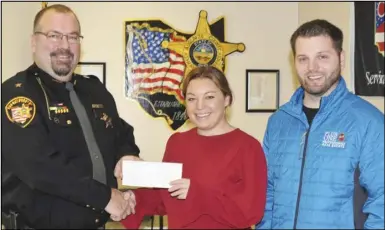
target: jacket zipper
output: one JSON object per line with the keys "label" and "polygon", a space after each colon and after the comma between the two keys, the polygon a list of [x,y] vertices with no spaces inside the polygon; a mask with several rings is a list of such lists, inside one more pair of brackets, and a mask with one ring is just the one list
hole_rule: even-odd
{"label": "jacket zipper", "polygon": [[311,124],[310,122],[309,127],[306,133],[302,159],[301,165],[300,176],[298,192],[297,198],[295,211],[294,224],[293,229],[296,229],[297,225],[298,215],[299,211],[299,207],[302,189],[302,186],[303,172],[306,156],[307,150],[308,138],[311,128],[311,127],[314,122],[315,118],[316,118],[318,113],[321,108],[322,102],[322,98],[321,98],[318,111],[313,118]]}
{"label": "jacket zipper", "polygon": [[299,186],[296,205],[295,211],[294,224],[293,229],[296,229],[297,223],[298,214],[299,210],[299,206],[301,194],[302,188],[303,170],[305,162],[306,154],[307,150],[308,138],[311,126],[311,123],[306,133],[304,146],[303,150],[303,154],[302,158],[300,174]]}

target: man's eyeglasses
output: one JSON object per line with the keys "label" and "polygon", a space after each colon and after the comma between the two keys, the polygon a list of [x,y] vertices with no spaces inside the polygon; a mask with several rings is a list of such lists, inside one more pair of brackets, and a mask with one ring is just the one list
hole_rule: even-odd
{"label": "man's eyeglasses", "polygon": [[83,38],[83,36],[75,34],[68,34],[66,35],[61,33],[55,32],[50,32],[46,33],[38,31],[36,31],[35,34],[40,34],[46,36],[48,40],[52,41],[53,42],[58,42],[62,40],[64,36],[66,36],[69,43],[74,44],[80,44]]}

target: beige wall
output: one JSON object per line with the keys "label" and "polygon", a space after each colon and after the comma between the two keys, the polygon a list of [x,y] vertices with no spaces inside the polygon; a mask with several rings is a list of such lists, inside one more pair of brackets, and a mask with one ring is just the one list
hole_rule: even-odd
{"label": "beige wall", "polygon": [[[225,16],[225,39],[230,42],[243,42],[246,46],[246,51],[242,53],[235,53],[227,56],[227,68],[226,72],[235,96],[235,101],[231,111],[230,122],[234,125],[244,130],[260,140],[262,140],[269,114],[255,113],[245,113],[245,69],[281,69],[281,83],[280,98],[281,104],[288,101],[294,90],[294,79],[290,61],[290,51],[289,40],[291,33],[295,30],[299,23],[318,17],[326,18],[331,20],[342,28],[346,37],[344,46],[349,57],[350,10],[349,3],[282,3],[266,2],[244,3],[124,3],[104,3],[67,2],[66,5],[70,6],[77,13],[82,25],[82,32],[85,37],[83,44],[82,61],[102,61],[107,63],[107,87],[115,97],[119,111],[122,117],[134,126],[136,139],[144,159],[154,161],[161,160],[166,142],[172,131],[163,120],[150,118],[134,101],[124,98],[123,86],[124,82],[124,33],[123,20],[134,19],[160,18],[167,22],[175,28],[184,32],[193,33],[197,23],[199,10],[207,10],[209,22],[213,21],[221,16]],[[2,50],[2,72],[2,82],[27,66],[32,62],[29,45],[29,36],[32,29],[32,22],[34,15],[41,7],[40,3],[9,3],[3,3],[2,12],[3,21]],[[373,98],[369,100],[383,111],[383,98]],[[344,75],[350,87],[349,62]],[[180,131],[187,130],[189,126],[183,126]]]}
{"label": "beige wall", "polygon": [[30,50],[30,38],[33,28],[33,20],[36,13],[40,10],[41,6],[39,3],[11,2],[2,2],[2,10],[1,15],[2,19],[1,24],[2,28],[1,41],[2,43],[1,48],[2,56],[1,64],[2,66],[1,71],[2,81],[10,77],[30,65],[32,60],[32,56]]}

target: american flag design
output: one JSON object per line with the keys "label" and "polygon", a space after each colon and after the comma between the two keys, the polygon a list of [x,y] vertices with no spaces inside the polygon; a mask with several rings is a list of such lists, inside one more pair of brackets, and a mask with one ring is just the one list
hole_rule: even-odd
{"label": "american flag design", "polygon": [[21,124],[25,123],[26,120],[31,116],[24,112],[23,113],[23,108],[21,107],[15,107],[11,109],[12,113],[12,117],[14,121],[18,123],[23,123]]}
{"label": "american flag design", "polygon": [[384,2],[375,2],[375,42],[378,47],[379,51],[383,56],[384,54],[384,36],[385,38],[384,29],[384,14],[385,16],[384,9]]}
{"label": "american flag design", "polygon": [[126,70],[126,96],[130,96],[134,93],[144,93],[149,94],[160,93],[171,94],[175,95],[178,101],[183,101],[183,96],[180,87],[185,73],[186,65],[181,55],[166,48],[162,48],[161,43],[164,41],[172,42],[185,41],[184,37],[178,36],[171,30],[162,30],[158,28],[145,28],[136,29],[134,27],[129,36],[126,49],[126,59],[127,63]]}

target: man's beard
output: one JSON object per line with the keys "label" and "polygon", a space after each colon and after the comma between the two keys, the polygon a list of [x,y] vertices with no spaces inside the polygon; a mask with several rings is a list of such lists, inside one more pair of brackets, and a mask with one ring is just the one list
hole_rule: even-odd
{"label": "man's beard", "polygon": [[[301,85],[308,94],[315,96],[321,96],[325,94],[336,82],[338,82],[341,77],[341,67],[339,64],[338,67],[332,72],[331,72],[329,76],[325,78],[325,74],[324,73],[316,72],[309,72],[305,75],[304,79],[299,78]],[[310,80],[306,78],[309,76],[314,76],[317,75],[321,75],[325,79],[322,87],[318,88],[315,88],[307,84],[308,80],[309,82]]]}
{"label": "man's beard", "polygon": [[[62,77],[66,76],[71,72],[72,68],[72,63],[74,56],[74,55],[70,50],[66,49],[59,49],[49,55],[51,56],[51,65],[53,70],[55,74]],[[60,60],[59,61],[58,56],[69,56],[69,58],[65,60]]]}

